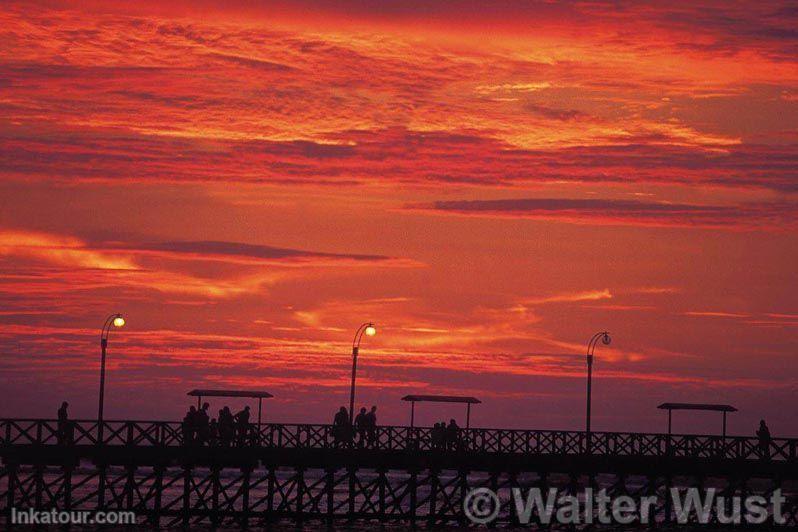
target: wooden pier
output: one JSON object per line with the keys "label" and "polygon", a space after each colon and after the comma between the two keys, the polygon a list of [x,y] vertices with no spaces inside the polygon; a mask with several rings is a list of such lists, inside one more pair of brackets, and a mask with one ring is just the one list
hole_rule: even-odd
{"label": "wooden pier", "polygon": [[[202,525],[255,526],[277,521],[335,523],[357,520],[425,526],[470,524],[463,511],[463,500],[471,489],[482,487],[508,492],[511,488],[552,487],[575,493],[587,487],[604,488],[614,495],[660,495],[672,488],[714,488],[727,495],[769,495],[779,488],[788,499],[785,508],[789,527],[798,525],[798,462],[795,439],[773,439],[765,449],[756,438],[605,432],[591,433],[589,449],[584,432],[483,429],[460,429],[456,443],[445,448],[436,443],[430,428],[379,426],[371,444],[337,440],[330,425],[286,424],[254,424],[246,439],[233,446],[184,445],[180,423],[151,421],[105,421],[100,442],[97,421],[74,421],[67,441],[52,420],[0,420],[0,512],[7,520],[11,509],[134,510],[142,521],[158,527]],[[517,518],[508,499],[503,501],[496,523],[513,524]],[[655,508],[655,519],[663,524],[673,519],[672,510],[666,502]]]}

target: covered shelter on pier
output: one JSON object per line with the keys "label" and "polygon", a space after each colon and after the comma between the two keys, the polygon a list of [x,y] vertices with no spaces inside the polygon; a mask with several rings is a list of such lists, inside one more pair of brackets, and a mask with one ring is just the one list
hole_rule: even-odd
{"label": "covered shelter on pier", "polygon": [[739,410],[730,405],[722,404],[707,404],[685,403],[672,403],[669,402],[660,404],[657,408],[668,411],[668,435],[670,436],[672,432],[672,410],[689,410],[712,411],[717,411],[722,412],[722,435],[725,439],[727,431],[727,414],[730,412],[735,412]]}
{"label": "covered shelter on pier", "polygon": [[455,403],[465,403],[467,407],[466,429],[470,427],[470,420],[471,404],[481,404],[480,400],[474,397],[466,396],[425,395],[408,395],[402,398],[403,401],[409,401],[411,404],[411,419],[410,426],[413,428],[414,424],[415,402],[432,402]]}
{"label": "covered shelter on pier", "polygon": [[260,426],[262,417],[262,400],[272,398],[273,395],[265,391],[241,390],[224,390],[202,389],[195,389],[190,391],[187,395],[197,397],[197,408],[200,408],[203,397],[217,397],[240,398],[254,398],[258,399],[258,415],[257,422]]}

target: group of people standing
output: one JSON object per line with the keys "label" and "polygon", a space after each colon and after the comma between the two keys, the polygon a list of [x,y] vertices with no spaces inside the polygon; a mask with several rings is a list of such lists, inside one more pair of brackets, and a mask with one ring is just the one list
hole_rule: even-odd
{"label": "group of people standing", "polygon": [[448,425],[444,422],[435,423],[432,428],[431,435],[433,449],[442,450],[456,450],[460,448],[461,439],[460,436],[460,428],[452,417]]}
{"label": "group of people standing", "polygon": [[208,413],[210,404],[205,402],[199,410],[192,405],[182,421],[183,445],[203,445],[228,447],[233,445],[244,446],[252,443],[253,435],[252,426],[249,421],[250,417],[250,407],[246,406],[240,411],[234,415],[228,406],[223,407],[218,413],[218,418],[211,419]]}
{"label": "group of people standing", "polygon": [[349,412],[342,405],[334,417],[332,432],[335,444],[350,443],[356,443],[360,447],[373,447],[377,442],[377,423],[376,406],[372,406],[369,412],[364,406],[360,410],[359,414],[354,418],[354,422],[350,424]]}

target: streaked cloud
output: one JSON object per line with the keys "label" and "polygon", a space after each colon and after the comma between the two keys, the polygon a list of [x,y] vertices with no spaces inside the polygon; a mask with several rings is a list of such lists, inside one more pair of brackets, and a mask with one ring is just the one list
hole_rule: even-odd
{"label": "streaked cloud", "polygon": [[746,318],[750,316],[748,314],[728,312],[718,311],[688,311],[683,314],[689,316],[701,317],[732,318]]}
{"label": "streaked cloud", "polygon": [[574,302],[593,301],[607,299],[612,299],[612,295],[609,289],[558,294],[538,298],[526,299],[522,302],[526,305],[535,305],[549,303]]}
{"label": "streaked cloud", "polygon": [[663,202],[659,203],[617,199],[584,199],[531,198],[527,199],[438,201],[428,205],[411,205],[407,208],[436,212],[464,215],[510,217],[564,221],[566,223],[718,228],[737,229],[783,230],[795,225],[798,220],[798,204],[790,202],[755,203],[732,205],[704,205]]}
{"label": "streaked cloud", "polygon": [[[553,26],[539,36],[515,36],[512,24],[500,23],[510,34],[492,44],[469,38],[472,28],[452,26],[459,39],[441,39],[437,32],[415,34],[413,22],[370,30],[343,29],[330,21],[295,20],[296,6],[277,10],[288,19],[276,25],[274,12],[247,15],[252,24],[241,24],[232,4],[212,19],[174,18],[110,3],[100,12],[81,13],[79,3],[58,11],[9,2],[0,19],[8,31],[0,63],[5,78],[0,172],[7,178],[77,181],[168,182],[232,181],[311,185],[460,183],[470,185],[549,183],[557,181],[699,183],[795,191],[796,140],[787,133],[796,116],[793,105],[773,97],[773,90],[789,89],[798,79],[788,57],[786,17],[765,9],[739,10],[720,3],[715,8],[729,13],[729,24],[689,24],[706,18],[700,10],[641,6],[605,9],[583,2],[565,10],[559,6],[493,6],[485,10],[487,19],[535,20],[539,28],[541,11],[549,12]],[[600,44],[586,32],[573,33],[560,19],[616,36]],[[704,110],[708,98],[717,109],[713,116],[723,127],[684,110]],[[751,47],[718,57],[718,50],[733,43]],[[721,116],[745,113],[744,130]],[[749,53],[743,73],[735,53]],[[382,21],[381,13],[368,10],[361,15]],[[647,31],[630,31],[630,20]],[[698,33],[706,40],[690,49]],[[190,5],[171,9],[190,14]]]}
{"label": "streaked cloud", "polygon": [[262,245],[233,242],[211,241],[176,241],[178,242],[144,243],[139,245],[108,243],[109,250],[127,251],[142,255],[153,255],[165,258],[210,261],[218,261],[234,264],[248,265],[289,264],[327,266],[347,264],[378,264],[383,263],[390,266],[413,265],[412,261],[408,261],[379,255],[339,254],[280,248]]}
{"label": "streaked cloud", "polygon": [[[227,297],[249,293],[293,276],[300,269],[348,268],[365,266],[396,267],[415,266],[415,262],[374,255],[350,255],[307,251],[233,242],[209,241],[190,241],[141,244],[113,242],[89,242],[73,237],[26,231],[7,230],[0,232],[0,256],[31,259],[64,268],[79,268],[83,270],[62,270],[57,274],[53,271],[37,278],[37,273],[43,271],[33,266],[15,280],[9,276],[4,286],[5,290],[36,291],[68,290],[117,286],[130,286],[167,292],[202,295],[210,297]],[[167,261],[190,261],[196,263],[217,262],[236,268],[222,273],[177,267]],[[259,266],[272,266],[269,270],[252,269]]]}

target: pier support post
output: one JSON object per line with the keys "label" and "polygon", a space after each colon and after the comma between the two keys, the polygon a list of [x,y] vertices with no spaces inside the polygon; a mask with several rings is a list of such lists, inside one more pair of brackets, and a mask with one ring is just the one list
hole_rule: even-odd
{"label": "pier support post", "polygon": [[276,476],[275,467],[273,464],[269,464],[268,469],[267,492],[267,521],[272,522],[274,519],[274,499],[276,487]]}
{"label": "pier support post", "polygon": [[164,467],[160,465],[156,465],[154,469],[155,480],[154,481],[154,488],[155,492],[154,494],[153,513],[151,521],[152,526],[156,528],[160,528],[160,523],[162,504],[163,478]]}
{"label": "pier support post", "polygon": [[667,475],[664,480],[665,491],[664,498],[665,501],[664,506],[664,524],[670,524],[672,520],[672,502],[671,497],[672,479],[670,475]]}
{"label": "pier support post", "polygon": [[214,529],[218,527],[220,523],[219,511],[220,489],[220,469],[218,465],[211,466],[210,475],[210,479],[212,491],[212,497],[211,506],[212,510],[211,515],[211,522]]}
{"label": "pier support post", "polygon": [[410,470],[410,477],[408,480],[408,488],[410,496],[410,505],[409,509],[411,525],[412,527],[416,527],[417,507],[417,470]]}
{"label": "pier support post", "polygon": [[328,468],[326,471],[326,489],[327,505],[326,520],[328,528],[332,528],[334,521],[335,502],[334,501],[335,479],[335,473],[337,471],[333,468]]}
{"label": "pier support post", "polygon": [[388,481],[386,474],[387,470],[383,467],[378,469],[379,497],[379,504],[378,513],[379,521],[383,524],[386,520],[386,489]]}
{"label": "pier support post", "polygon": [[104,510],[105,506],[105,497],[106,475],[106,466],[103,464],[98,466],[98,486],[97,490],[98,498],[98,511]]}
{"label": "pier support post", "polygon": [[[489,481],[490,485],[490,489],[495,493],[498,493],[498,479],[500,472],[495,470],[490,472],[490,477]],[[496,528],[496,523],[499,519],[495,519],[491,522],[487,524],[488,528]]]}
{"label": "pier support post", "polygon": [[11,509],[15,507],[15,495],[16,485],[18,482],[18,469],[16,464],[12,463],[6,464],[8,477],[7,506],[7,510],[10,518]]}
{"label": "pier support post", "polygon": [[440,482],[438,470],[430,469],[429,473],[430,485],[429,504],[428,525],[431,529],[435,526],[436,518],[436,501]]}
{"label": "pier support post", "polygon": [[64,510],[68,511],[71,510],[72,504],[72,477],[73,467],[71,464],[67,465],[65,464],[63,467],[63,490],[64,506]]}
{"label": "pier support post", "polygon": [[356,468],[350,466],[347,468],[348,478],[348,519],[353,520],[355,516],[355,509],[356,507],[355,502],[356,492],[355,494],[356,480]]}
{"label": "pier support post", "polygon": [[465,528],[468,524],[463,507],[463,502],[465,501],[468,491],[468,477],[469,471],[462,469],[458,471],[458,481],[460,496],[460,502],[458,514],[458,523],[461,528]]}
{"label": "pier support post", "polygon": [[304,475],[304,469],[300,466],[296,471],[296,525],[301,528],[304,518],[303,497],[306,490]]}
{"label": "pier support post", "polygon": [[248,465],[242,468],[242,484],[241,488],[242,496],[242,513],[240,521],[240,525],[243,529],[247,529],[249,525],[250,490],[252,467]]}
{"label": "pier support post", "polygon": [[128,465],[126,468],[125,498],[126,509],[132,510],[134,505],[135,478],[135,474],[136,468],[134,465]]}
{"label": "pier support post", "polygon": [[36,509],[43,509],[43,503],[42,499],[44,488],[44,466],[40,464],[35,466],[34,473],[35,495],[35,500],[34,504]]}
{"label": "pier support post", "polygon": [[190,511],[191,507],[190,503],[191,493],[191,484],[192,480],[191,475],[192,473],[191,466],[183,466],[183,500],[182,513],[183,527],[188,528],[190,521]]}
{"label": "pier support post", "polygon": [[[515,505],[511,502],[508,506],[508,520],[511,527],[516,527],[520,525],[517,512],[514,511]],[[508,474],[508,482],[507,487],[509,488],[508,492],[511,494],[513,493],[513,489],[520,488],[518,481],[518,477],[516,472],[512,471]]]}

